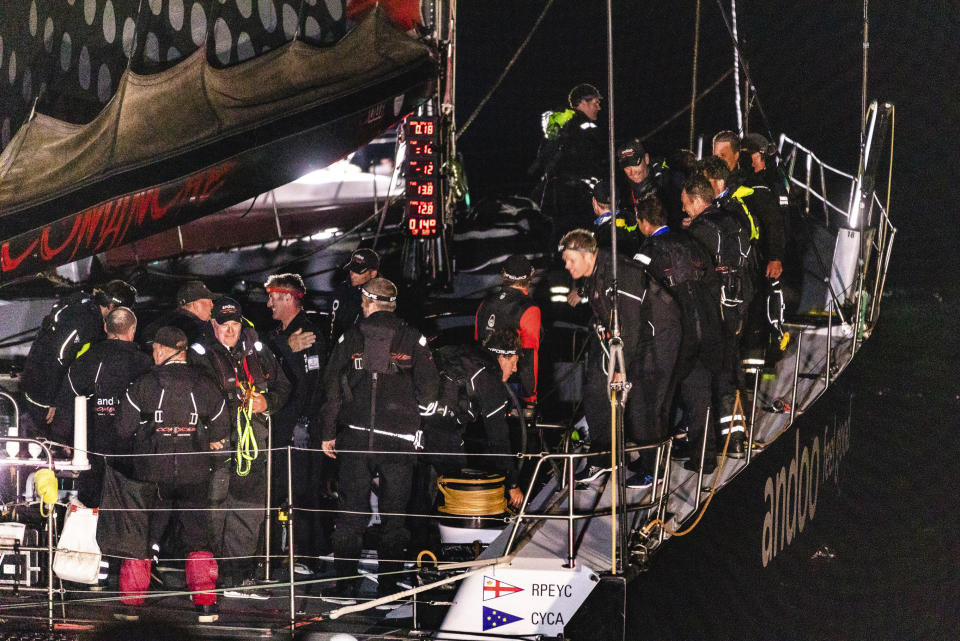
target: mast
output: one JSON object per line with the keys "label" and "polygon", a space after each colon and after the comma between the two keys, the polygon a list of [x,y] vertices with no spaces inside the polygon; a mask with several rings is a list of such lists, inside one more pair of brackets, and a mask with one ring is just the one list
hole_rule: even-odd
{"label": "mast", "polygon": [[862,54],[862,73],[861,120],[860,143],[863,147],[866,129],[867,111],[868,56],[869,46],[869,0],[863,0],[863,31]]}
{"label": "mast", "polygon": [[742,135],[745,131],[744,124],[743,110],[741,102],[740,77],[740,67],[739,44],[737,25],[736,0],[731,0],[731,16],[733,47],[733,76],[735,91],[735,108],[738,132]]}

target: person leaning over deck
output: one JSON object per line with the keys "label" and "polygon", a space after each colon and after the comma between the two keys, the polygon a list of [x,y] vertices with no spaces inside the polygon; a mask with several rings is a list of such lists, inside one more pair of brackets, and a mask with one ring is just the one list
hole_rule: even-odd
{"label": "person leaning over deck", "polygon": [[[231,432],[230,448],[236,451],[230,459],[220,464],[215,472],[211,500],[218,509],[213,514],[213,529],[218,556],[239,557],[224,564],[224,585],[252,584],[257,562],[256,556],[264,520],[263,506],[266,500],[266,451],[268,440],[267,414],[279,411],[289,397],[290,385],[272,351],[260,341],[254,329],[245,323],[239,304],[231,298],[222,297],[215,300],[211,316],[216,342],[208,345],[192,344],[189,358],[219,389],[227,404],[227,411],[234,428]],[[252,596],[251,590],[224,593],[231,597]]]}
{"label": "person leaning over deck", "polygon": [[501,285],[485,298],[477,310],[475,318],[475,340],[482,342],[499,329],[508,328],[517,333],[522,345],[518,367],[518,374],[520,381],[520,397],[524,404],[524,415],[529,421],[534,418],[537,399],[537,388],[539,368],[539,349],[542,332],[541,325],[541,310],[531,297],[529,292],[535,270],[528,259],[519,253],[506,258],[501,268]]}
{"label": "person leaning over deck", "polygon": [[110,311],[119,306],[133,308],[137,292],[134,287],[121,280],[113,280],[101,288],[94,288],[92,292],[78,292],[61,299],[44,319],[27,356],[20,382],[20,389],[26,401],[22,406],[21,437],[47,436],[56,411],[56,396],[67,369],[74,360],[94,344],[104,339],[104,319]]}
{"label": "person leaning over deck", "polygon": [[[74,399],[78,396],[87,396],[89,418],[87,443],[90,451],[96,453],[111,453],[117,444],[115,423],[125,391],[129,383],[149,371],[153,364],[150,356],[140,350],[134,340],[138,319],[128,307],[117,307],[108,313],[103,323],[107,339],[95,344],[69,366],[57,396],[57,411],[51,427],[54,438],[66,443],[73,443]],[[85,507],[98,507],[100,503],[104,470],[104,456],[90,455],[91,470],[80,473],[78,479],[78,499]]]}
{"label": "person leaning over deck", "polygon": [[[669,293],[645,272],[642,265],[626,257],[617,256],[617,298],[619,302],[619,323],[626,369],[626,380],[633,384],[627,399],[625,418],[627,434],[635,443],[643,445],[659,442],[666,437],[667,412],[674,385],[674,373],[682,332],[679,306]],[[588,302],[593,310],[596,336],[591,345],[592,354],[585,377],[584,408],[594,450],[610,450],[610,403],[607,385],[607,364],[603,352],[610,337],[614,301],[611,256],[605,249],[598,249],[595,237],[588,230],[576,229],[563,236],[559,248],[567,271],[575,279],[584,279],[581,290],[572,292],[568,298],[570,305]],[[634,476],[626,480],[631,487],[642,488],[652,484],[653,452],[643,451],[634,468]],[[609,455],[594,455],[577,477],[578,482],[585,483],[608,473]],[[621,373],[613,380],[622,379]]]}
{"label": "person leaning over deck", "polygon": [[150,522],[158,518],[167,519],[167,510],[172,510],[183,526],[182,540],[189,554],[186,563],[186,585],[189,590],[199,592],[191,596],[203,620],[211,620],[216,600],[216,593],[202,591],[215,589],[218,572],[217,562],[211,552],[209,500],[210,470],[212,458],[201,453],[222,449],[226,443],[229,426],[225,402],[214,384],[186,363],[187,337],[180,329],[162,326],[153,337],[153,369],[133,382],[126,392],[117,423],[117,436],[128,445],[130,453],[147,455],[133,460],[133,479],[155,485],[148,498],[157,503],[144,506],[162,511],[133,512],[123,518],[128,525],[121,530],[142,540],[141,558],[124,560],[120,572],[121,599],[125,605],[141,605],[150,582],[150,560],[148,554]]}
{"label": "person leaning over deck", "polygon": [[326,398],[320,417],[323,451],[330,457],[339,459],[339,492],[343,506],[333,536],[337,581],[327,592],[332,596],[350,597],[356,594],[358,582],[345,580],[356,573],[364,530],[369,520],[370,485],[374,476],[379,476],[378,501],[381,519],[379,548],[379,592],[388,595],[396,590],[397,575],[383,573],[402,568],[401,559],[409,539],[402,515],[409,501],[417,437],[421,436],[420,413],[433,413],[437,407],[438,374],[426,339],[396,316],[397,287],[386,278],[374,278],[361,287],[363,319],[343,335],[333,351],[324,378]]}
{"label": "person leaning over deck", "polygon": [[[516,452],[511,443],[508,415],[513,411],[517,402],[507,382],[517,370],[520,353],[522,349],[520,339],[516,332],[508,328],[499,328],[485,337],[482,346],[475,344],[445,346],[437,350],[435,355],[440,374],[440,388],[437,413],[424,419],[425,425],[438,427],[431,434],[442,433],[446,440],[445,447],[429,448],[434,451],[449,452],[466,451],[467,459],[472,454],[499,454],[503,457],[482,457],[476,462],[471,462],[469,467],[504,474],[508,503],[518,509],[523,501],[523,493],[519,486]],[[443,475],[456,475],[460,470],[450,469],[450,462],[464,463],[460,457],[447,457],[437,456],[433,464]]]}

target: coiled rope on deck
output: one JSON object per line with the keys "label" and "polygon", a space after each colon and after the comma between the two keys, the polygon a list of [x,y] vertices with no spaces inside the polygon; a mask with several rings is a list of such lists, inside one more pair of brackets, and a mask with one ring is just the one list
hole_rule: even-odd
{"label": "coiled rope on deck", "polygon": [[[437,483],[438,488],[444,498],[444,505],[437,507],[442,513],[469,516],[490,516],[503,514],[508,507],[504,490],[505,477],[499,476],[491,479],[462,479],[442,477],[438,478]],[[491,486],[483,489],[459,489],[448,487],[450,483],[478,486]]]}

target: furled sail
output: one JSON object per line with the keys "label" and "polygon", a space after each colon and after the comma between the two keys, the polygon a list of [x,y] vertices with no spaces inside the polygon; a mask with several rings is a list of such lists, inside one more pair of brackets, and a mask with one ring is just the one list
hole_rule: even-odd
{"label": "furled sail", "polygon": [[[221,4],[218,0],[194,3],[177,16],[204,14],[207,27],[193,52],[181,58],[173,45],[163,57],[157,33],[177,30],[169,8],[179,2],[78,0],[72,9],[82,14],[90,8],[95,20],[120,22],[117,16],[125,5],[129,14],[146,22],[124,22],[136,44],[130,56],[112,94],[89,122],[70,122],[82,118],[54,87],[45,103],[43,87],[33,101],[35,107],[0,153],[0,280],[5,281],[92,255],[206,215],[288,182],[349,153],[409,112],[432,89],[435,73],[432,50],[391,23],[399,7],[419,3],[400,0],[390,13],[364,3],[298,3],[303,11],[269,0],[236,2],[237,13],[213,19]],[[35,50],[63,54],[66,37],[60,37],[60,48],[44,44],[52,28],[36,11],[46,3],[31,2],[27,21],[43,39]],[[258,48],[242,35],[243,21],[259,20],[273,7],[273,29],[285,35],[265,34]],[[0,73],[15,63],[10,36],[5,37],[8,49]],[[328,18],[325,28],[308,12],[322,6]],[[339,21],[330,22],[331,6],[339,7]],[[297,35],[310,32],[319,43]],[[79,55],[90,68],[90,53]],[[221,31],[241,35],[223,39]],[[90,107],[78,100],[79,111]]]}

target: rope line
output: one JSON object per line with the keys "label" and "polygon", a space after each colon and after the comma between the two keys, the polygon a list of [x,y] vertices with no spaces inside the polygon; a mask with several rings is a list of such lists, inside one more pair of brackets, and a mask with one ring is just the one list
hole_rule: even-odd
{"label": "rope line", "polygon": [[548,1],[527,36],[506,66],[494,84],[467,119],[462,127],[456,134],[455,138],[458,140],[472,123],[499,87],[530,41],[553,4],[555,0],[548,0]]}

